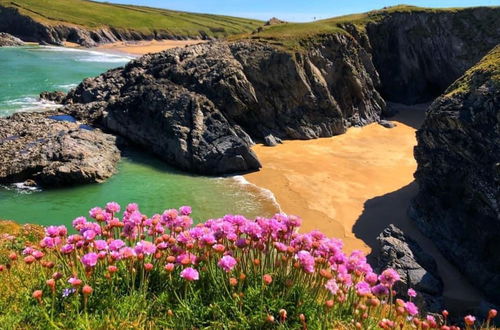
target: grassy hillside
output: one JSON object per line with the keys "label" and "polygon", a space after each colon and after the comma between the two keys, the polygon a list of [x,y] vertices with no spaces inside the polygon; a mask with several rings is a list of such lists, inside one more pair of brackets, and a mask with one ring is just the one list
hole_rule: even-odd
{"label": "grassy hillside", "polygon": [[202,33],[212,37],[223,37],[234,34],[250,32],[263,24],[261,21],[234,17],[204,14],[198,14],[137,6],[113,4],[79,0],[0,0],[0,6],[17,8],[21,14],[29,16],[39,22],[49,25],[58,25],[63,24],[76,25],[92,29],[104,27],[133,30],[147,34],[155,31],[167,31],[174,35],[181,36],[193,36]]}
{"label": "grassy hillside", "polygon": [[[241,39],[248,38],[267,42],[279,46],[283,46],[290,49],[297,49],[302,47],[304,42],[308,42],[317,38],[324,34],[339,33],[348,33],[343,28],[343,24],[352,24],[363,30],[368,23],[378,21],[389,15],[396,13],[419,12],[435,13],[442,12],[457,12],[464,11],[466,8],[446,8],[442,9],[432,8],[427,8],[405,5],[400,5],[389,7],[364,13],[347,15],[306,23],[289,23],[264,27],[259,29],[258,33],[234,36],[232,39]],[[485,22],[486,25],[492,22]]]}
{"label": "grassy hillside", "polygon": [[492,50],[478,63],[470,69],[460,78],[451,85],[446,92],[449,97],[457,93],[467,93],[477,88],[486,82],[493,84],[496,88],[500,88],[500,44]]}

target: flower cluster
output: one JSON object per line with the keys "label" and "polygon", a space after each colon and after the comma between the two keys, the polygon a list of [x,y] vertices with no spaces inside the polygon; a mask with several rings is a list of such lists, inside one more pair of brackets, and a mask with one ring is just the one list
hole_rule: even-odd
{"label": "flower cluster", "polygon": [[[48,226],[38,247],[26,247],[22,253],[26,264],[42,269],[47,287],[36,288],[32,296],[41,304],[48,291],[50,299],[59,301],[82,294],[86,309],[96,291],[118,292],[139,290],[148,291],[162,286],[152,282],[161,281],[171,289],[201,286],[220,287],[231,295],[226,295],[242,304],[245,290],[255,287],[261,290],[271,290],[275,285],[283,301],[291,298],[298,286],[309,300],[322,306],[333,315],[347,309],[353,309],[351,321],[356,327],[367,327],[375,321],[381,328],[392,328],[410,324],[430,328],[447,327],[442,320],[437,320],[430,316],[421,318],[417,306],[410,300],[418,294],[412,289],[408,290],[409,301],[395,300],[393,286],[400,279],[396,270],[388,269],[377,275],[361,251],[345,254],[341,240],[327,237],[322,232],[299,233],[301,218],[279,214],[271,218],[258,218],[251,220],[239,215],[227,215],[218,219],[211,219],[193,226],[190,206],[167,210],[149,217],[141,213],[137,204],[129,204],[119,218],[121,206],[111,201],[105,208],[94,207],[89,213],[90,220],[84,217],[76,218],[72,223],[75,233],[69,235],[66,226]],[[265,322],[285,322],[291,318],[283,308],[272,314],[267,308]],[[298,322],[306,322],[307,315],[297,315]],[[473,324],[475,320],[472,316],[465,319],[467,324]],[[180,292],[175,298],[182,300],[184,296]]]}

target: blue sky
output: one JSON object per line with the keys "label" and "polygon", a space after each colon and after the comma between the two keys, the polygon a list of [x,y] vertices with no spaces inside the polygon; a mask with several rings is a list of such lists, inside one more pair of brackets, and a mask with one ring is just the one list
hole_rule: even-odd
{"label": "blue sky", "polygon": [[478,6],[484,5],[489,6],[496,5],[500,5],[500,0],[479,0],[475,1],[467,0],[398,0],[394,1],[390,0],[183,0],[107,0],[109,2],[144,5],[154,7],[188,11],[229,15],[254,18],[266,20],[274,16],[289,21],[312,21],[315,17],[318,19],[371,10],[403,3],[419,6],[436,7],[455,7]]}

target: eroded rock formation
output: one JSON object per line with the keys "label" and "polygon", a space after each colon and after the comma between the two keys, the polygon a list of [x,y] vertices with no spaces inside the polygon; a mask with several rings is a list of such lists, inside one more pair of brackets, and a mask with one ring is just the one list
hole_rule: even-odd
{"label": "eroded rock formation", "polygon": [[21,40],[7,33],[0,32],[0,47],[7,46],[20,46],[24,45],[24,42]]}

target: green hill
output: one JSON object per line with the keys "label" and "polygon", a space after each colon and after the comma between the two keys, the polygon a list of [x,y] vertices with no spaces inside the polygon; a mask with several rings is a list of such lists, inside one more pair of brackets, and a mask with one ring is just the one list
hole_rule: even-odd
{"label": "green hill", "polygon": [[178,37],[209,37],[220,38],[235,34],[250,32],[263,24],[262,21],[225,16],[182,12],[138,6],[104,3],[82,0],[0,0],[0,12],[7,12],[11,17],[13,11],[5,10],[9,8],[17,10],[18,14],[31,19],[46,26],[69,26],[94,30],[105,28],[109,28],[136,32],[142,35],[155,35],[158,31],[165,35],[170,35]]}

